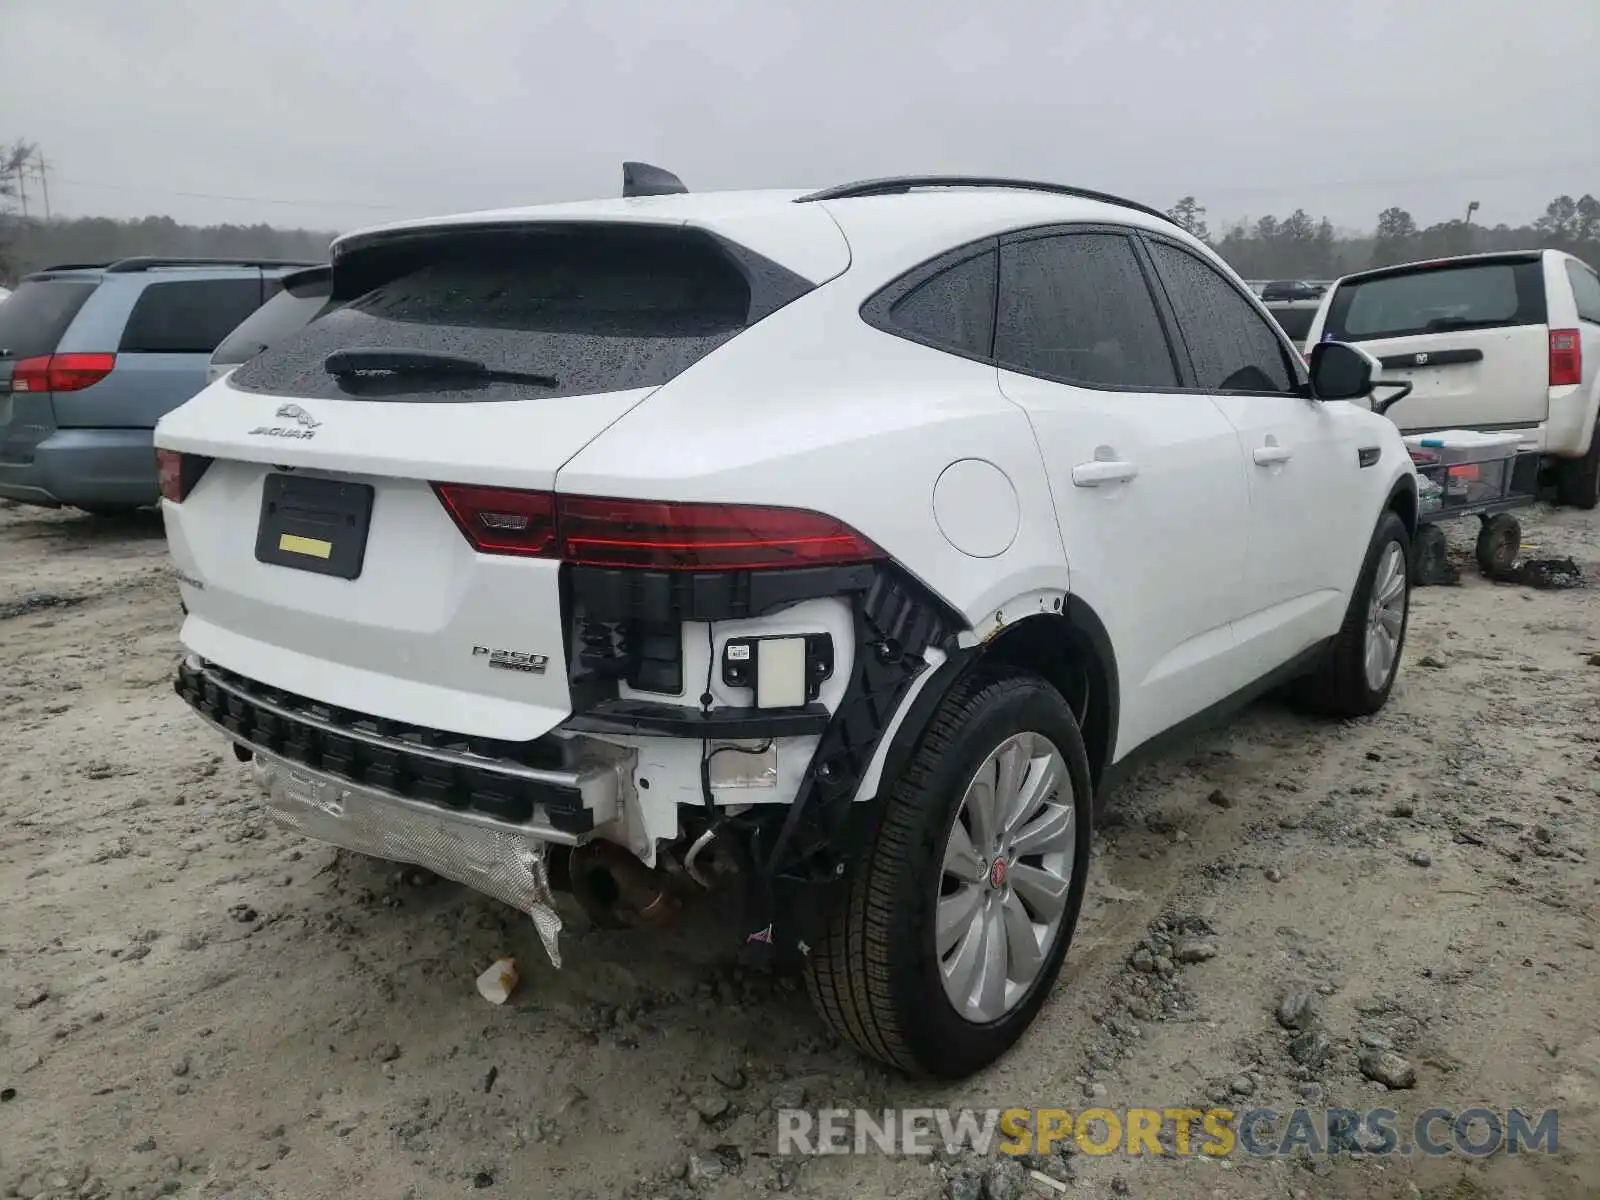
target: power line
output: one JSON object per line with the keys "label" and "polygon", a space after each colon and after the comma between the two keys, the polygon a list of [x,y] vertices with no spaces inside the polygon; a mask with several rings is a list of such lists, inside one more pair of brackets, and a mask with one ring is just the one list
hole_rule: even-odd
{"label": "power line", "polygon": [[292,207],[361,209],[375,211],[402,211],[401,206],[396,205],[324,200],[307,200],[254,196],[232,195],[165,189],[62,177],[58,177],[60,182],[75,186],[177,197],[231,202],[276,205]]}

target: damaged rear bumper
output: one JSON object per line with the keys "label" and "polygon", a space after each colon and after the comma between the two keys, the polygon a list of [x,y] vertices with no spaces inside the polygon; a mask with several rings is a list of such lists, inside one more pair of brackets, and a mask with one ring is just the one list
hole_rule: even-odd
{"label": "damaged rear bumper", "polygon": [[562,925],[553,906],[549,877],[549,848],[579,846],[619,823],[636,755],[631,751],[574,740],[560,748],[570,764],[535,764],[495,755],[492,747],[425,737],[423,732],[358,718],[260,686],[190,655],[180,666],[175,690],[205,721],[249,754],[269,812],[282,825],[301,834],[358,853],[419,866],[512,905],[531,916],[554,963],[560,964],[557,936]]}
{"label": "damaged rear bumper", "polygon": [[269,811],[284,828],[362,854],[416,865],[493,897],[529,914],[553,963],[560,967],[559,934],[563,924],[555,911],[549,880],[548,848],[552,841],[571,845],[571,835],[523,827],[472,814],[445,813],[389,793],[348,782],[258,750],[254,753],[254,772]]}

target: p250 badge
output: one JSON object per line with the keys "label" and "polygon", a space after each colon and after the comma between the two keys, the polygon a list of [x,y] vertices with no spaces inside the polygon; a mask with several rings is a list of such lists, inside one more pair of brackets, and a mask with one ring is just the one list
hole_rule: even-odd
{"label": "p250 badge", "polygon": [[471,653],[476,657],[487,657],[489,666],[493,668],[517,671],[526,673],[543,674],[547,670],[548,659],[546,655],[474,645]]}

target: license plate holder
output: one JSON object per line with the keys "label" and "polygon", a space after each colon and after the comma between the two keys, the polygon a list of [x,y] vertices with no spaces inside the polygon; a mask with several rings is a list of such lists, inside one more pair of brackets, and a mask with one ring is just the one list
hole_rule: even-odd
{"label": "license plate holder", "polygon": [[375,492],[371,485],[272,472],[264,480],[255,556],[260,562],[352,580],[361,576]]}

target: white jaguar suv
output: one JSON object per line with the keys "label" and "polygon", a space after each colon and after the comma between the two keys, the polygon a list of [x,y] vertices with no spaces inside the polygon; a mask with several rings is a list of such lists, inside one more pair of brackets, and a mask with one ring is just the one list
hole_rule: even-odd
{"label": "white jaguar suv", "polygon": [[1283,683],[1332,714],[1371,714],[1386,702],[1402,655],[1417,501],[1414,467],[1393,424],[1366,408],[1376,362],[1355,347],[1320,344],[1307,365],[1247,288],[1214,253],[1151,208],[1072,186],[970,177],[902,177],[805,192],[689,193],[666,171],[629,163],[622,198],[411,221],[347,235],[332,247],[332,301],[323,314],[164,417],[157,431],[166,526],[186,611],[177,691],[253,765],[273,813],[311,837],[440,872],[522,908],[560,963],[553,889],[570,889],[595,920],[651,925],[704,896],[742,916],[742,950],[802,967],[824,1021],[867,1053],[909,1071],[959,1078],[996,1059],[1028,1026],[1061,970],[1083,899],[1092,825],[1101,797],[1138,757]]}

